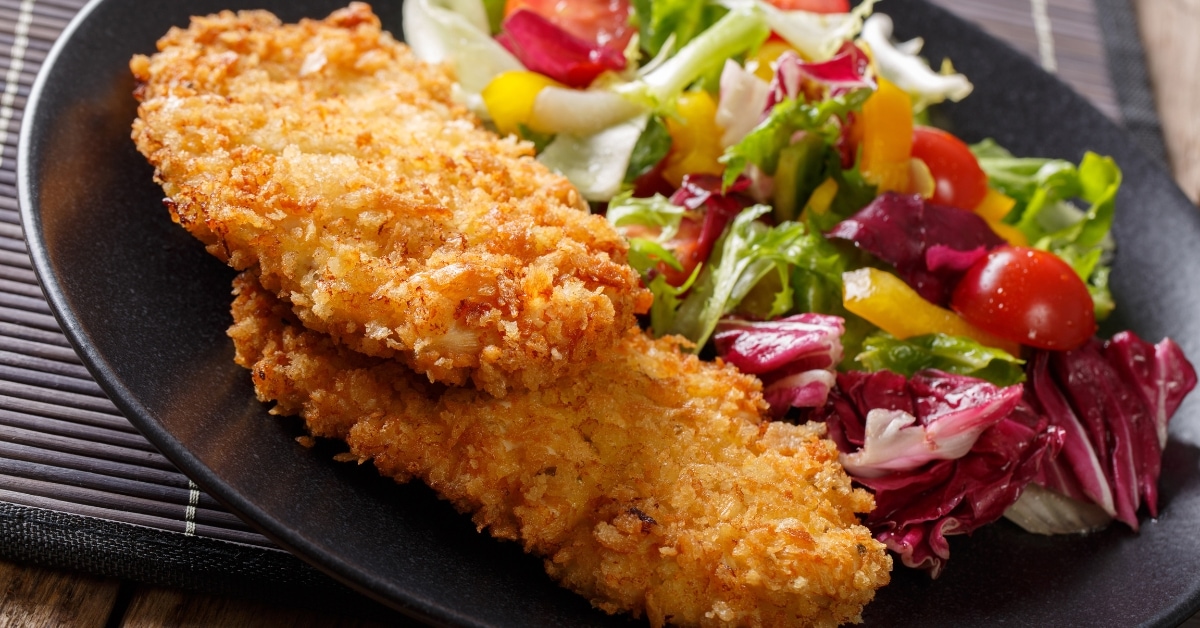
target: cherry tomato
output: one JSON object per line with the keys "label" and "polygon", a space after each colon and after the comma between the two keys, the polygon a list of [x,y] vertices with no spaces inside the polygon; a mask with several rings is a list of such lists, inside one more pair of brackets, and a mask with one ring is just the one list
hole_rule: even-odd
{"label": "cherry tomato", "polygon": [[784,10],[799,10],[817,13],[844,13],[849,12],[850,8],[849,0],[768,0],[772,5]]}
{"label": "cherry tomato", "polygon": [[1002,338],[1043,349],[1068,350],[1079,347],[1096,332],[1093,302],[1084,283],[1067,263],[1052,253],[1024,247],[999,247],[968,269],[952,294],[951,307],[972,325]]}
{"label": "cherry tomato", "polygon": [[629,23],[630,13],[629,0],[507,0],[505,7],[505,17],[521,9],[527,9],[539,14],[573,35],[589,42],[594,42],[602,46],[609,46],[623,52],[636,30]]}
{"label": "cherry tomato", "polygon": [[966,144],[946,131],[926,126],[914,126],[913,133],[912,157],[921,159],[928,167],[936,182],[936,190],[931,202],[968,210],[972,210],[982,202],[987,192],[987,177]]}
{"label": "cherry tomato", "polygon": [[702,229],[702,223],[687,217],[681,221],[679,230],[674,238],[665,245],[672,251],[681,265],[683,270],[676,270],[662,263],[658,264],[658,270],[666,276],[667,283],[673,286],[679,286],[685,283],[700,262],[704,261],[701,256],[705,254],[701,249],[700,240]]}

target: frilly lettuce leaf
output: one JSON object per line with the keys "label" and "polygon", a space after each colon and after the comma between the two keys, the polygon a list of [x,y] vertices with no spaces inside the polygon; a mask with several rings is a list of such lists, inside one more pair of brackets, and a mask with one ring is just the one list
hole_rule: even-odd
{"label": "frilly lettuce leaf", "polygon": [[758,48],[771,32],[762,11],[755,6],[749,5],[731,10],[668,58],[638,80],[614,86],[614,90],[632,100],[658,112],[670,112],[679,95],[689,86],[704,75],[721,70],[725,60]]}
{"label": "frilly lettuce leaf", "polygon": [[871,93],[871,89],[859,89],[826,100],[811,103],[798,99],[787,99],[775,106],[768,117],[747,134],[741,141],[727,149],[721,159],[726,166],[724,182],[728,188],[752,163],[767,174],[774,174],[781,151],[789,145],[794,135],[799,131],[817,133],[830,145],[836,140],[840,132],[838,117],[861,108],[862,104]]}
{"label": "frilly lettuce leaf", "polygon": [[638,27],[641,47],[652,56],[656,56],[666,47],[678,48],[684,46],[699,34],[711,26],[728,11],[724,7],[694,0],[632,0],[631,4]]}
{"label": "frilly lettuce leaf", "polygon": [[660,244],[673,238],[677,232],[683,218],[688,214],[688,210],[682,206],[671,203],[669,199],[659,194],[644,198],[635,198],[627,192],[613,198],[608,207],[605,218],[617,228],[637,225],[661,230],[657,239]]}
{"label": "frilly lettuce leaf", "polygon": [[1115,200],[1122,178],[1121,170],[1112,158],[1086,152],[1078,166],[1064,160],[1040,158],[1017,158],[990,139],[970,147],[990,180],[988,184],[1018,201],[1004,222],[1017,226],[1035,248],[1051,251],[1068,262],[1085,282],[1093,299],[1097,319],[1103,319],[1112,311],[1114,304],[1108,286],[1109,269],[1108,261],[1114,246],[1110,233],[1115,211]]}
{"label": "frilly lettuce leaf", "polygon": [[934,369],[953,374],[970,376],[985,380],[999,386],[1007,386],[1019,383],[1025,380],[1022,360],[1001,350],[985,346],[967,338],[937,334],[918,336],[900,340],[883,331],[878,331],[867,336],[863,344],[863,351],[854,358],[859,365],[869,371],[889,370],[909,377],[923,369]]}
{"label": "frilly lettuce leaf", "polygon": [[864,0],[848,13],[826,14],[795,10],[782,10],[763,0],[725,0],[724,4],[731,8],[753,6],[763,13],[771,31],[777,34],[812,61],[823,61],[829,59],[841,48],[842,44],[855,38],[863,27],[864,21],[872,12],[876,0]]}
{"label": "frilly lettuce leaf", "polygon": [[791,310],[794,302],[790,278],[792,268],[798,267],[827,270],[838,263],[828,258],[829,245],[819,233],[811,232],[803,223],[787,222],[771,227],[757,220],[771,210],[767,205],[756,205],[742,211],[734,220],[716,245],[708,263],[691,291],[681,304],[674,322],[669,332],[685,336],[701,347],[706,343],[722,316],[734,310],[756,285],[773,272],[777,273],[778,283],[768,311],[759,313],[765,318],[774,318]]}
{"label": "frilly lettuce leaf", "polygon": [[971,93],[973,86],[965,76],[946,68],[947,72],[935,72],[918,54],[923,44],[923,40],[917,39],[899,45],[892,43],[893,23],[889,15],[877,14],[868,18],[863,26],[861,39],[871,50],[880,76],[901,88],[911,96],[917,109],[921,109],[948,99],[955,102],[960,101]]}

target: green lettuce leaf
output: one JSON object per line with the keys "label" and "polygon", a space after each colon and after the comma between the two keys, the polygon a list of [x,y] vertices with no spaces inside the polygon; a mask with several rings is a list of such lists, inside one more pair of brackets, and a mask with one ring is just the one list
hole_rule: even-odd
{"label": "green lettuce leaf", "polygon": [[650,312],[651,331],[659,338],[673,327],[681,301],[680,296],[688,292],[702,272],[703,264],[697,266],[687,280],[678,287],[671,286],[663,275],[659,274],[655,276],[648,282],[647,286],[654,298]]}
{"label": "green lettuce leaf", "polygon": [[689,213],[685,208],[675,205],[661,195],[645,198],[632,198],[630,191],[613,198],[605,217],[616,227],[642,226],[656,233],[655,237],[628,237],[629,248],[628,262],[640,275],[643,282],[654,296],[651,312],[651,328],[659,337],[673,325],[675,313],[679,306],[681,296],[689,290],[696,280],[703,265],[698,265],[686,282],[678,287],[671,286],[661,274],[653,271],[662,263],[680,272],[684,268],[677,258],[664,244],[677,235],[681,221]]}
{"label": "green lettuce leaf", "polygon": [[660,244],[669,241],[677,234],[682,219],[690,213],[686,208],[671,203],[667,197],[657,194],[651,197],[639,198],[632,197],[632,192],[627,191],[614,197],[607,207],[606,218],[615,227],[643,226],[661,231],[656,239]]}
{"label": "green lettuce leaf", "polygon": [[484,7],[486,11],[491,34],[495,35],[500,32],[504,16],[506,0],[483,0]]}
{"label": "green lettuce leaf", "polygon": [[[843,300],[842,272],[850,268],[861,266],[857,250],[851,248],[847,251],[826,240],[823,244],[814,245],[814,254],[800,265],[793,267],[790,278],[793,297],[792,312],[812,312],[840,316],[844,321],[844,332],[841,339],[843,347],[843,358],[839,368],[845,370],[860,370],[861,366],[853,360],[860,351],[865,338],[871,333],[879,331],[878,327],[846,309]],[[809,228],[813,230],[811,222]]]}
{"label": "green lettuce leaf", "polygon": [[650,271],[656,267],[659,261],[678,271],[683,271],[682,265],[671,251],[655,240],[646,238],[635,237],[627,239],[629,243],[628,262],[645,280],[649,277]]}
{"label": "green lettuce leaf", "polygon": [[772,210],[766,205],[756,205],[742,211],[731,223],[714,248],[714,252],[693,288],[680,304],[672,325],[667,331],[684,336],[696,343],[697,350],[707,342],[721,316],[733,311],[762,280],[772,274],[776,287],[764,311],[756,312],[764,318],[773,318],[784,314],[794,308],[794,293],[790,276],[793,267],[811,268],[823,276],[833,273],[836,262],[827,258],[829,244],[820,234],[797,222],[786,222],[771,227],[757,220]]}
{"label": "green lettuce leaf", "polygon": [[932,368],[955,374],[976,377],[1000,386],[1007,386],[1024,381],[1023,361],[1001,350],[982,345],[970,339],[942,334],[923,335],[900,340],[883,331],[876,331],[864,339],[862,352],[856,356],[855,361],[868,371],[888,370],[910,377],[919,370]]}
{"label": "green lettuce leaf", "polygon": [[1086,284],[1094,302],[1097,320],[1110,315],[1114,305],[1108,286],[1109,262],[1114,245],[1110,233],[1115,211],[1115,200],[1122,178],[1121,170],[1112,158],[1086,152],[1078,166],[1065,160],[1038,158],[1017,158],[990,139],[970,147],[989,179],[989,184],[1018,201],[1004,221],[1017,227],[1035,248],[1051,251],[1068,262]]}
{"label": "green lettuce leaf", "polygon": [[625,175],[625,183],[632,183],[640,177],[650,172],[669,152],[672,145],[672,139],[664,122],[660,116],[650,116],[645,128],[634,146]]}
{"label": "green lettuce leaf", "polygon": [[716,22],[728,11],[723,6],[692,0],[632,0],[631,4],[634,12],[634,19],[637,23],[641,47],[652,57],[658,55],[668,40],[672,38],[672,47],[677,50]]}
{"label": "green lettuce leaf", "polygon": [[776,105],[767,118],[736,144],[727,148],[721,160],[726,166],[723,185],[730,186],[749,165],[753,164],[769,175],[774,175],[777,169],[781,152],[791,144],[793,136],[800,131],[817,134],[828,144],[835,142],[840,132],[839,118],[851,111],[861,109],[862,104],[871,93],[871,89],[859,89],[827,100],[811,103],[796,99],[788,99]]}
{"label": "green lettuce leaf", "polygon": [[[727,11],[709,27],[697,33],[672,56],[662,55],[651,62],[652,68],[636,81],[614,85],[613,90],[635,103],[659,113],[672,113],[679,95],[697,80],[714,71],[719,72],[725,61],[756,49],[766,40],[770,33],[764,14],[752,4]],[[652,12],[660,5],[669,6],[682,2],[653,2]],[[703,5],[689,0],[682,0],[688,4]]]}
{"label": "green lettuce leaf", "polygon": [[530,142],[534,145],[535,153],[539,154],[558,137],[554,134],[541,133],[530,128],[526,125],[522,123],[518,123],[518,134],[521,138]]}

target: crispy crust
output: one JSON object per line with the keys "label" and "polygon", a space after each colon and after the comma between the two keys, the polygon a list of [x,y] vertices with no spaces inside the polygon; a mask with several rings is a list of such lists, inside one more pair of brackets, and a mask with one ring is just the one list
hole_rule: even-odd
{"label": "crispy crust", "polygon": [[432,380],[453,384],[469,381],[499,397],[511,389],[537,388],[577,369],[614,344],[649,306],[650,296],[626,261],[626,244],[602,217],[589,215],[575,188],[534,160],[529,144],[495,137],[451,98],[452,82],[445,68],[423,65],[381,28],[368,6],[356,3],[324,20],[285,25],[266,12],[223,13],[194,19],[188,29],[173,29],[159,41],[159,54],[131,60],[141,103],[132,134],[138,148],[155,167],[173,218],[209,246],[208,250],[237,269],[252,269],[270,291],[291,301],[304,324],[366,354],[397,357]]}
{"label": "crispy crust", "polygon": [[496,537],[515,540],[543,558],[550,575],[603,610],[645,615],[652,625],[828,626],[859,620],[862,608],[889,579],[891,559],[854,516],[872,509],[871,495],[850,485],[831,442],[820,438],[823,426],[764,422],[759,381],[728,367],[681,354],[672,339],[653,340],[637,331],[626,335],[615,349],[593,362],[581,376],[537,391],[514,391],[502,400],[470,389],[433,386],[393,361],[361,356],[294,322],[291,311],[245,274],[235,282],[233,337],[239,363],[251,370],[260,400],[276,402],[276,414],[300,414],[313,435],[346,439],[353,454],[400,482],[419,477]]}

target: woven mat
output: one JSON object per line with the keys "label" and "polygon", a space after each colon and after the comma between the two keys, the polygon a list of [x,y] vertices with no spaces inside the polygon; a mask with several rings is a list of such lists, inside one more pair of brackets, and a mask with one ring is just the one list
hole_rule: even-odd
{"label": "woven mat", "polygon": [[[252,595],[260,599],[320,599],[332,609],[355,595],[275,546],[224,509],[178,471],[131,426],[101,392],[62,335],[41,294],[24,247],[17,211],[14,156],[23,107],[35,74],[57,36],[83,4],[84,0],[0,0],[0,69],[4,91],[0,92],[0,351],[0,557],[150,583],[215,593]],[[1149,153],[1163,156],[1162,142],[1128,0],[933,0],[1012,44],[1064,79],[1110,117],[1124,121]]]}

